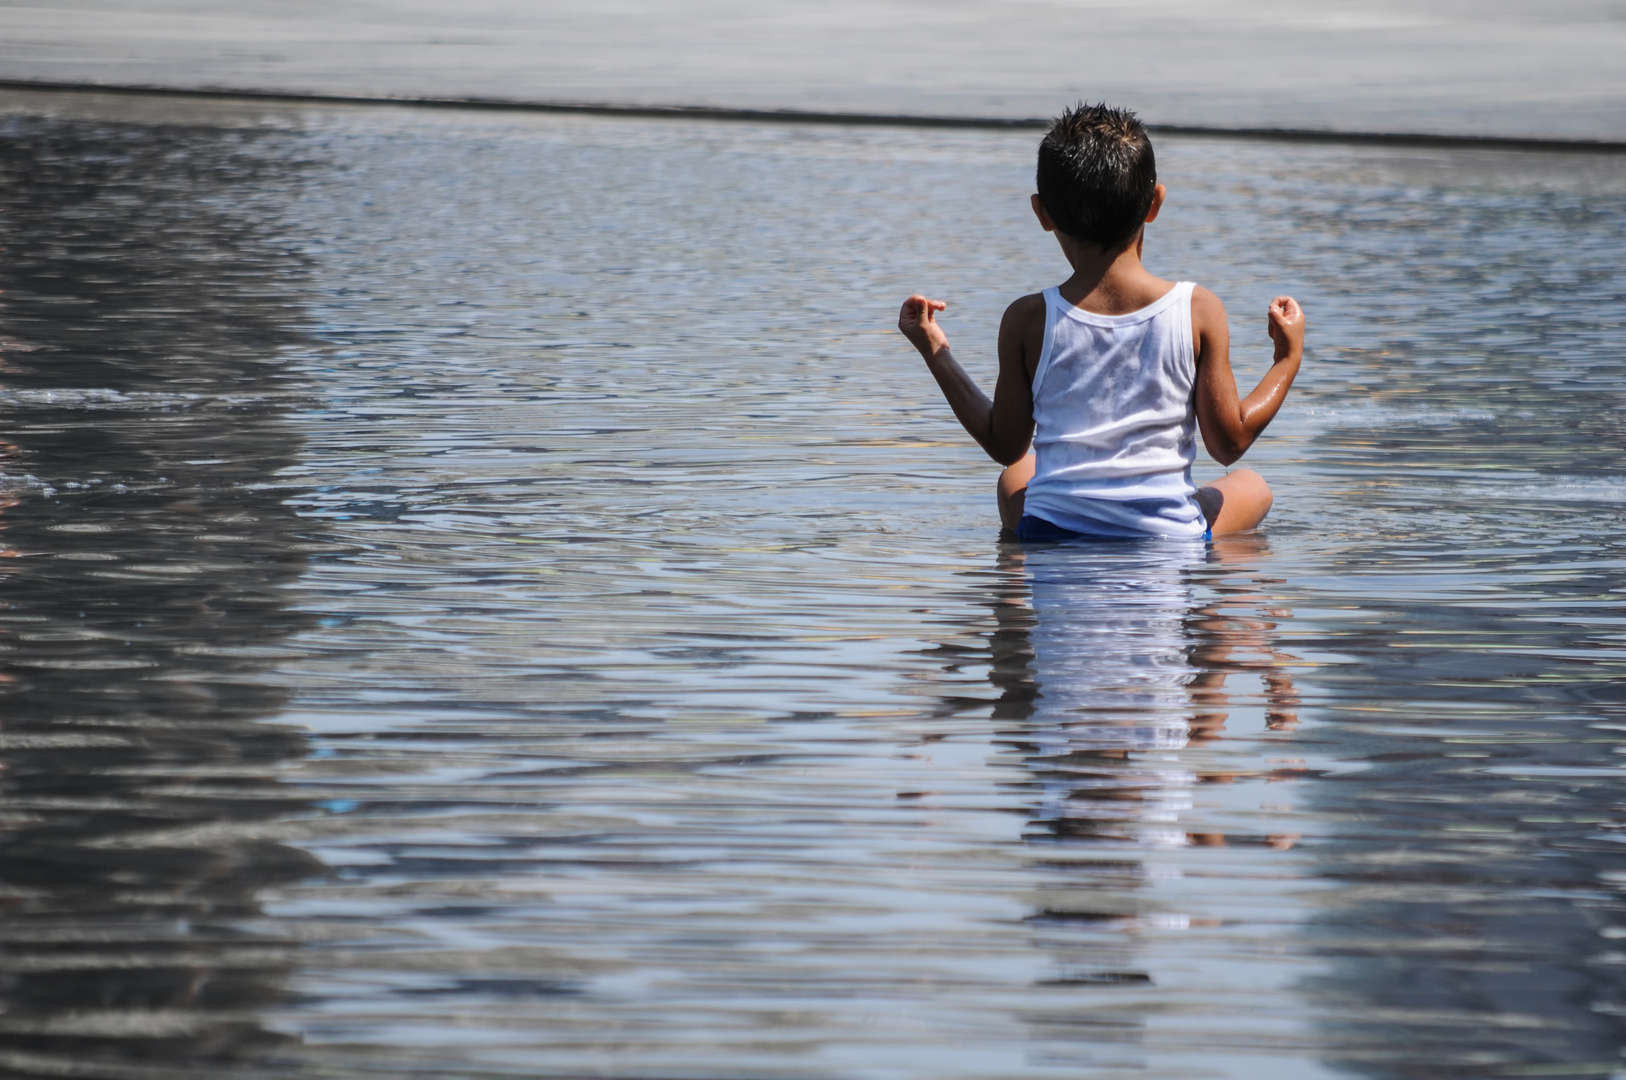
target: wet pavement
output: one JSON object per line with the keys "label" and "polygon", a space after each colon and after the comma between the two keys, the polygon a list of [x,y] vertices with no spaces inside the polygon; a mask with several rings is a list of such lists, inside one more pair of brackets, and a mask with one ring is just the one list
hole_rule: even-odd
{"label": "wet pavement", "polygon": [[891,320],[908,291],[946,296],[956,349],[985,376],[1003,303],[1065,273],[1027,209],[1031,135],[197,104],[14,93],[0,97],[0,435],[6,440],[0,538],[0,1073],[17,1076],[154,1077],[1593,1077],[1619,1075],[1626,1012],[1622,752],[1626,747],[1622,238],[1626,184],[1610,158],[1163,138],[1157,149],[1171,200],[1147,242],[1153,268],[1210,285],[1227,303],[1243,376],[1266,363],[1264,303],[1292,291],[1310,313],[1310,358],[1286,411],[1248,458],[1279,494],[1263,534],[1212,545],[1003,546],[991,503],[994,468],[961,433]]}
{"label": "wet pavement", "polygon": [[848,0],[815,4],[770,0],[687,0],[683,3],[495,0],[331,0],[325,3],[206,0],[0,0],[0,79],[379,95],[1021,118],[1050,117],[1077,98],[1127,104],[1155,123],[1233,128],[1287,128],[1626,141],[1626,20],[1620,0],[1424,0],[1345,0],[1309,5],[1273,0],[1166,0],[1160,3],[1066,3],[1044,0],[948,5],[920,0]]}

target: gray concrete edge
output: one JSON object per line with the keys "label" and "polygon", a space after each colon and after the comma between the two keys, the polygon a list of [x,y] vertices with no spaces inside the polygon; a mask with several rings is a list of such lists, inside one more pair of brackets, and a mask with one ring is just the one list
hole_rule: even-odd
{"label": "gray concrete edge", "polygon": [[[640,118],[693,119],[791,124],[971,129],[978,130],[1042,130],[1050,126],[1049,119],[840,112],[685,105],[649,105],[480,98],[381,96],[235,88],[201,88],[28,80],[0,79],[0,90],[254,101],[292,104],[378,106],[581,114]],[[1626,155],[1626,141],[1546,139],[1491,136],[1273,128],[1256,128],[1147,124],[1152,133],[1240,139],[1412,147]]]}

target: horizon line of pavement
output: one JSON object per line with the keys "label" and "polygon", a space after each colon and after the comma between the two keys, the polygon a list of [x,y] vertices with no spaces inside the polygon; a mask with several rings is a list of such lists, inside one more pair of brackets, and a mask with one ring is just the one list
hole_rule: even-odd
{"label": "horizon line of pavement", "polygon": [[[350,105],[583,114],[640,118],[687,119],[829,125],[924,127],[995,130],[1048,129],[1051,119],[743,108],[721,106],[628,104],[474,97],[441,97],[352,94],[244,88],[175,87],[146,84],[125,84],[0,78],[0,90],[259,101],[298,104]],[[1228,138],[1421,147],[1603,154],[1626,154],[1626,141],[1314,129],[1237,127],[1147,123],[1146,128],[1153,133]]]}

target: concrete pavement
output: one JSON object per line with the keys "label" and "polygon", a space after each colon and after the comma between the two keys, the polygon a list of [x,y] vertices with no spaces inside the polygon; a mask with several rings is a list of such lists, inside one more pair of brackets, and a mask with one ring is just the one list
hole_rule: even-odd
{"label": "concrete pavement", "polygon": [[0,0],[0,79],[397,96],[478,97],[557,102],[663,104],[998,117],[1045,117],[1076,97],[1127,103],[1157,123],[1626,141],[1626,0],[1333,0],[1315,5],[1274,0],[833,0],[821,3],[774,0],[458,0]]}

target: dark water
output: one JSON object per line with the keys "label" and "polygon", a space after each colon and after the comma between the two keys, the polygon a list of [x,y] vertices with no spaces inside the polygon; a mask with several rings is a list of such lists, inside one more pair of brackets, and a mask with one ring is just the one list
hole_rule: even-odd
{"label": "dark water", "polygon": [[1172,201],[1147,244],[1154,269],[1209,284],[1230,304],[1243,372],[1262,367],[1264,302],[1291,290],[1311,317],[1312,357],[1289,409],[1250,458],[1279,493],[1264,533],[1209,546],[1009,547],[996,542],[991,466],[967,443],[891,324],[900,297],[920,287],[950,300],[950,336],[984,370],[1003,303],[1062,277],[1060,257],[1026,217],[1030,136],[351,111],[275,112],[12,96],[0,126],[0,436],[6,441],[0,604],[0,1075],[95,1077],[1600,1077],[1626,1075],[1623,760],[1626,748],[1625,177],[1614,159],[1165,140],[1158,149]]}

